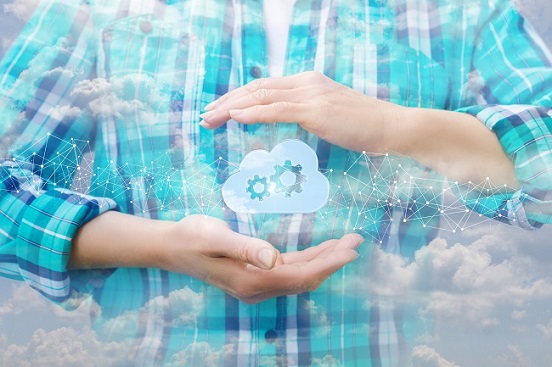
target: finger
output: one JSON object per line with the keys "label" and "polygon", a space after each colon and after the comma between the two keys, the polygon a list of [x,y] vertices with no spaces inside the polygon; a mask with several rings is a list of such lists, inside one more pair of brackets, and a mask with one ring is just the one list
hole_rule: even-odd
{"label": "finger", "polygon": [[[269,272],[261,272],[262,277],[257,280],[279,285],[287,284],[290,285],[291,289],[297,289],[302,287],[304,291],[312,285],[318,285],[325,279],[348,263],[357,258],[358,254],[355,250],[363,243],[364,239],[360,235],[354,234],[349,234],[344,236],[339,240],[333,240],[327,241],[318,247],[322,246],[323,250],[317,252],[319,253],[310,260],[297,262],[276,267]],[[313,250],[312,255],[317,251]],[[294,284],[300,284],[296,287]]]}
{"label": "finger", "polygon": [[217,250],[217,255],[235,259],[245,263],[253,265],[262,269],[270,269],[274,267],[279,257],[279,252],[269,243],[263,240],[247,236],[235,232],[231,232],[226,236],[225,240],[220,241]]}
{"label": "finger", "polygon": [[347,235],[338,240],[329,240],[318,246],[323,250],[311,250],[311,255],[318,251],[318,255],[309,261],[302,261],[298,263],[276,266],[270,270],[263,270],[257,267],[252,267],[227,258],[221,259],[214,259],[213,264],[210,268],[211,279],[210,283],[220,287],[235,297],[248,303],[256,303],[272,297],[301,293],[314,290],[327,278],[345,265],[358,257],[358,253],[354,250],[363,240],[361,236],[355,235]]}
{"label": "finger", "polygon": [[[359,255],[355,250],[349,249],[343,249],[341,250],[337,250],[327,253],[323,256],[319,256],[301,265],[297,265],[295,271],[291,270],[285,275],[288,279],[294,272],[296,278],[297,288],[294,292],[302,292],[311,291],[315,289],[327,278],[347,264],[356,259]],[[297,270],[300,270],[301,276],[297,278]],[[294,265],[290,265],[289,268],[294,267]]]}
{"label": "finger", "polygon": [[364,242],[364,238],[359,234],[354,233],[350,233],[343,236],[339,241],[338,247],[344,248],[355,249],[355,250]]}
{"label": "finger", "polygon": [[[347,264],[353,261],[359,256],[357,252],[351,249],[342,249],[331,254],[325,257],[319,257],[306,263],[300,264],[285,265],[275,268],[270,271],[261,271],[251,280],[264,285],[260,288],[264,292],[259,292],[253,300],[256,302],[269,298],[284,295],[298,294],[315,290],[321,285],[323,281]],[[256,288],[248,286],[250,290]],[[259,287],[258,283],[256,287]]]}
{"label": "finger", "polygon": [[308,71],[290,76],[263,78],[255,80],[241,87],[235,89],[209,104],[205,108],[206,112],[212,110],[229,99],[234,98],[241,95],[245,95],[253,92],[259,89],[294,89],[303,86],[310,86],[318,84],[328,83],[332,80],[320,72],[314,71]]}
{"label": "finger", "polygon": [[[332,240],[328,241],[317,247],[324,246],[325,248],[310,259],[305,262],[306,263],[289,264],[289,267],[295,266],[301,269],[306,277],[315,277],[321,277],[325,279],[347,263],[357,258],[358,254],[355,250],[363,243],[364,239],[359,234],[347,234],[339,240]],[[311,255],[315,253],[314,250]]]}
{"label": "finger", "polygon": [[279,266],[284,264],[284,261],[281,253],[278,251],[277,257],[275,262],[274,267]]}
{"label": "finger", "polygon": [[[325,258],[318,257],[316,261],[307,262],[300,265],[295,264],[278,266],[270,270],[265,270],[255,267],[240,265],[227,258],[216,259],[210,271],[212,278],[208,278],[210,283],[224,290],[234,297],[250,304],[260,302],[267,299],[279,296],[297,294],[314,290],[327,278],[345,265],[358,257],[357,253],[350,249],[342,249]],[[324,269],[316,269],[315,265]]]}
{"label": "finger", "polygon": [[262,89],[293,89],[300,85],[300,74],[291,76],[277,77],[261,78],[253,81],[241,87],[235,89],[222,96],[218,99],[212,102],[205,107],[205,111],[211,111],[231,99],[253,93],[257,90]]}
{"label": "finger", "polygon": [[275,123],[279,122],[298,123],[302,121],[309,116],[309,109],[306,103],[279,102],[278,102],[267,105],[259,105],[243,109],[237,109],[229,111],[231,118],[240,123],[246,124],[263,123]]}
{"label": "finger", "polygon": [[240,110],[259,105],[268,105],[279,102],[301,102],[311,100],[319,93],[319,89],[315,88],[307,88],[301,87],[301,88],[281,90],[275,89],[259,89],[251,93],[233,98],[219,104],[216,109],[203,114],[200,116],[205,123],[201,125],[207,128],[216,128],[227,122],[231,117],[229,110]]}
{"label": "finger", "polygon": [[310,247],[304,250],[285,253],[281,255],[285,264],[291,264],[309,261],[318,256],[323,256],[328,252],[334,251],[336,249],[344,248],[357,249],[365,239],[360,235],[355,233],[344,235],[340,240],[334,239],[328,240],[316,246]]}
{"label": "finger", "polygon": [[318,256],[329,250],[333,249],[339,243],[338,240],[331,240],[323,242],[319,245],[311,247],[301,251],[297,251],[289,252],[282,254],[282,257],[284,264],[291,264],[309,261]]}

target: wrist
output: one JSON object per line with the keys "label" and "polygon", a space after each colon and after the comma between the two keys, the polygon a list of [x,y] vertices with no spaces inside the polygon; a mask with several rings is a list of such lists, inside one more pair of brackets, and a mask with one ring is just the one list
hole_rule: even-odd
{"label": "wrist", "polygon": [[416,125],[416,121],[421,117],[418,117],[419,112],[415,109],[389,103],[389,106],[385,110],[382,121],[382,133],[377,152],[383,154],[387,153],[408,156],[411,154],[412,146],[412,139],[417,140],[416,135],[419,131]]}
{"label": "wrist", "polygon": [[201,251],[209,251],[206,247],[202,245],[206,231],[210,231],[206,226],[206,217],[199,215],[190,215],[177,222],[160,222],[156,228],[157,234],[157,242],[155,248],[151,250],[151,255],[152,267],[158,268],[174,272],[183,273],[197,278],[201,278],[202,274],[197,272],[197,267],[194,260]]}
{"label": "wrist", "polygon": [[140,246],[142,250],[144,261],[143,267],[152,268],[164,269],[166,270],[169,266],[171,258],[170,250],[171,246],[176,239],[174,234],[177,223],[172,221],[152,220],[147,225],[151,225]]}
{"label": "wrist", "polygon": [[164,235],[171,222],[142,218],[117,212],[109,211],[95,218],[81,227],[72,241],[72,252],[68,267],[76,269],[99,268],[136,267],[159,267],[163,258],[162,253]]}

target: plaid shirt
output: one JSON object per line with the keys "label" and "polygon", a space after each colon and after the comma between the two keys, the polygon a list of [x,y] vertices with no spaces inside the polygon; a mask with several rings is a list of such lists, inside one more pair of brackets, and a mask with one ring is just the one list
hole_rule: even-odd
{"label": "plaid shirt", "polygon": [[[315,69],[363,93],[403,105],[452,110],[473,114],[493,131],[514,163],[521,190],[486,190],[490,186],[452,183],[444,188],[441,176],[406,158],[368,155],[334,147],[292,124],[242,126],[232,121],[212,133],[197,126],[202,108],[217,97],[256,78],[269,75],[261,2],[257,0],[126,1],[44,1],[0,64],[0,156],[6,157],[0,163],[0,275],[24,281],[48,298],[67,307],[90,293],[103,310],[95,319],[96,331],[108,340],[128,341],[137,365],[204,365],[206,359],[214,365],[288,365],[405,366],[411,340],[428,326],[409,309],[392,306],[393,301],[369,291],[371,251],[378,246],[412,260],[414,252],[435,237],[442,212],[443,190],[454,192],[459,201],[481,215],[530,229],[552,221],[552,168],[551,56],[532,29],[507,1],[389,0],[299,0],[294,7],[284,73],[288,75]],[[282,251],[294,251],[355,230],[368,239],[358,260],[337,273],[314,292],[269,300],[251,307],[195,279],[154,269],[67,271],[72,237],[80,226],[108,209],[156,219],[177,220],[193,212],[224,218],[236,231],[267,239]],[[329,179],[331,191],[327,205],[316,214],[248,215],[235,213],[224,206],[219,189],[249,151],[270,148],[290,137],[304,141],[318,153],[320,171]],[[449,229],[462,229],[462,220]]]}

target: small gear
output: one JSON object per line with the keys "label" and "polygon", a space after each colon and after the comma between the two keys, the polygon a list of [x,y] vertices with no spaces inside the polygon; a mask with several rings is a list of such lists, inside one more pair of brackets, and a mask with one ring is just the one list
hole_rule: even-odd
{"label": "small gear", "polygon": [[[291,193],[294,192],[300,193],[302,190],[301,184],[306,182],[307,178],[305,175],[301,174],[302,168],[300,164],[293,166],[290,160],[286,160],[284,165],[278,165],[274,166],[276,173],[270,177],[271,182],[275,183],[275,192],[284,192],[286,197],[291,197]],[[295,175],[295,181],[290,185],[283,184],[281,179],[283,174],[287,173],[285,172],[290,172]]]}
{"label": "small gear", "polygon": [[[269,183],[267,177],[259,177],[259,175],[255,175],[253,179],[248,180],[248,186],[245,191],[250,193],[250,198],[254,200],[257,198],[261,202],[265,197],[270,196],[269,187]],[[256,185],[262,185],[262,190],[258,191],[256,189]]]}

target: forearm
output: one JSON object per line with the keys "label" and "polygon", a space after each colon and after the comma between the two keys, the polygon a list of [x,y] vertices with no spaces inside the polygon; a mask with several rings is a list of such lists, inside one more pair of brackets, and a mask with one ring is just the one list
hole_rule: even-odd
{"label": "forearm", "polygon": [[75,269],[125,267],[159,267],[159,253],[166,228],[173,223],[138,217],[113,211],[109,211],[90,221],[80,228],[72,242],[73,246],[69,263],[69,267]]}
{"label": "forearm", "polygon": [[496,135],[474,117],[470,115],[451,111],[415,108],[404,108],[402,113],[396,115],[402,117],[402,121],[398,121],[395,128],[389,130],[387,139],[390,151],[410,157],[442,174],[450,179],[463,183],[472,182],[476,185],[489,179],[496,187],[506,185],[512,188],[518,188],[514,170],[514,165],[502,148]]}

